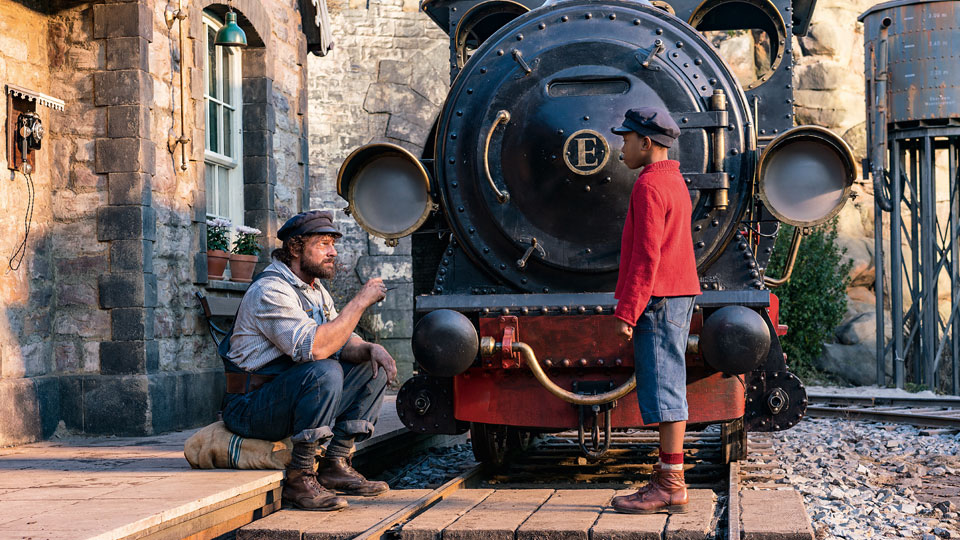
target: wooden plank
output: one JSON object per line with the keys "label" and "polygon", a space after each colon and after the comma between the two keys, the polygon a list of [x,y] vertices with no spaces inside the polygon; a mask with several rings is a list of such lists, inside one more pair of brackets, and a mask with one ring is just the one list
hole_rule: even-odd
{"label": "wooden plank", "polygon": [[[608,505],[591,529],[591,540],[662,540],[662,533],[665,528],[667,520],[667,514],[651,514],[643,515],[618,513]],[[636,490],[624,490],[616,493],[617,496],[631,494]]]}
{"label": "wooden plank", "polygon": [[280,509],[280,496],[281,488],[277,487],[272,491],[263,493],[218,509],[169,526],[151,534],[145,536],[138,534],[132,535],[128,538],[136,538],[144,540],[210,540],[239,528],[276,511]]}
{"label": "wooden plank", "polygon": [[[814,535],[809,517],[803,505],[802,497],[797,490],[758,491],[746,490],[740,492],[742,533],[742,540],[814,540]],[[769,518],[776,515],[776,519]]]}
{"label": "wooden plank", "polygon": [[443,540],[514,540],[517,528],[551,496],[554,491],[541,489],[519,490],[507,489],[509,490],[498,490],[443,531]]}
{"label": "wooden plank", "polygon": [[538,540],[546,538],[553,540],[589,540],[589,532],[602,511],[609,503],[614,495],[615,490],[558,490],[535,512],[521,526],[517,531],[516,540]]}
{"label": "wooden plank", "polygon": [[494,492],[492,489],[470,489],[458,491],[445,498],[430,509],[403,525],[400,536],[401,540],[440,540],[444,529],[476,506]]}
{"label": "wooden plank", "polygon": [[740,500],[740,462],[732,462],[729,466],[728,476],[727,523],[728,531],[727,540],[741,540],[741,523]]}
{"label": "wooden plank", "polygon": [[711,490],[688,490],[689,501],[686,513],[669,515],[664,532],[664,540],[704,540],[711,536],[715,528],[714,517],[716,494]]}

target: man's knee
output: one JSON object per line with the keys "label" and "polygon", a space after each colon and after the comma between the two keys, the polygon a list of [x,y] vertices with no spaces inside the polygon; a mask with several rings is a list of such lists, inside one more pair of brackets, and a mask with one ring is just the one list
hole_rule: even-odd
{"label": "man's knee", "polygon": [[379,367],[376,375],[372,377],[372,383],[377,390],[384,388],[388,382],[388,378],[387,371],[383,367]]}
{"label": "man's knee", "polygon": [[302,386],[306,388],[324,393],[339,395],[342,391],[343,387],[344,374],[342,368],[338,362],[327,360],[308,362],[303,364]]}
{"label": "man's knee", "polygon": [[386,370],[382,366],[377,365],[376,370],[376,374],[374,374],[374,370],[373,363],[369,361],[365,361],[352,369],[360,369],[362,374],[362,379],[368,386],[378,390],[384,388],[388,382]]}

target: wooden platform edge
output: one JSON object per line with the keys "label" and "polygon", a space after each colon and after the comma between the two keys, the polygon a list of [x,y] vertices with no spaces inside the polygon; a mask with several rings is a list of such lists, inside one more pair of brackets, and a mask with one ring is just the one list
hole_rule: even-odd
{"label": "wooden platform edge", "polygon": [[[153,526],[124,536],[112,537],[120,540],[209,540],[239,528],[279,510],[281,506],[282,481],[277,481],[246,493],[240,494],[220,502],[193,511]],[[102,534],[99,538],[106,538]]]}

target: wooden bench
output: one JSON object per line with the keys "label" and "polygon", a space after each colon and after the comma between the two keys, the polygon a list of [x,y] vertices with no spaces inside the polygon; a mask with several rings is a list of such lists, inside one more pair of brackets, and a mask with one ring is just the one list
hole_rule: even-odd
{"label": "wooden bench", "polygon": [[229,330],[233,320],[235,317],[242,299],[241,297],[233,297],[205,296],[201,290],[195,293],[207,324],[209,333],[218,348],[222,340]]}

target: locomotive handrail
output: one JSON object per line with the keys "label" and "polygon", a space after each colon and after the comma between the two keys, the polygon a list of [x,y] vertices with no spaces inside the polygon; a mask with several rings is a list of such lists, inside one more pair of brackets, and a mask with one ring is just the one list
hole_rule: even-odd
{"label": "locomotive handrail", "polygon": [[495,121],[488,132],[485,141],[483,155],[483,162],[485,174],[491,189],[495,192],[498,202],[503,204],[509,201],[509,193],[505,190],[501,192],[493,181],[490,171],[488,157],[490,142],[494,132],[500,124],[509,122],[510,118],[510,113],[505,110],[500,110]]}
{"label": "locomotive handrail", "polygon": [[774,278],[764,275],[764,282],[768,287],[773,288],[786,284],[789,280],[793,272],[803,234],[803,227],[795,227],[791,243],[790,250],[786,264],[786,268],[781,278]]}
{"label": "locomotive handrail", "polygon": [[[578,394],[565,389],[553,382],[541,367],[532,348],[527,344],[520,342],[514,342],[511,349],[519,353],[534,376],[547,391],[566,402],[582,406],[602,405],[615,401],[625,396],[636,388],[636,375],[632,374],[628,380],[619,387],[604,393],[592,395]],[[502,348],[502,344],[497,342],[490,336],[481,338],[480,350],[482,355],[489,356]]]}

